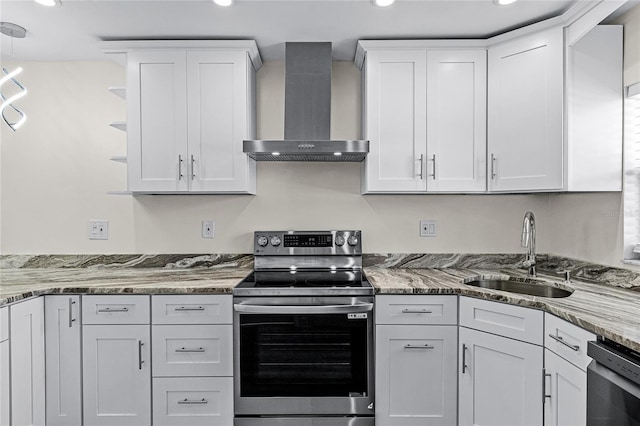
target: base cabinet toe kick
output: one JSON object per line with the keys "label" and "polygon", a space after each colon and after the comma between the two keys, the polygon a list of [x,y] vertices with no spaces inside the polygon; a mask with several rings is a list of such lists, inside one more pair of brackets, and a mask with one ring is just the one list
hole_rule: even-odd
{"label": "base cabinet toe kick", "polygon": [[368,418],[364,417],[304,417],[282,418],[254,417],[256,418],[236,418],[234,422],[234,426],[375,426],[375,420],[372,416]]}

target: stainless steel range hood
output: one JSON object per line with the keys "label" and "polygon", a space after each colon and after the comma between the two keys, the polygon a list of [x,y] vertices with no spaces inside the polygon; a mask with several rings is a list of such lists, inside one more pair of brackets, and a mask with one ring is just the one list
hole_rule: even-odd
{"label": "stainless steel range hood", "polygon": [[369,140],[330,140],[331,90],[331,42],[287,42],[285,46],[285,119],[284,140],[243,140],[243,151],[250,157],[258,161],[322,161],[359,162],[364,160],[369,150]]}

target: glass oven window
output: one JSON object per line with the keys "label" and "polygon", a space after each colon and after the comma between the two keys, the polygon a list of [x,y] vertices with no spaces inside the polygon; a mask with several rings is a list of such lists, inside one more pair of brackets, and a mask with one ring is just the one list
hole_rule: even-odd
{"label": "glass oven window", "polygon": [[245,314],[240,316],[240,345],[241,397],[305,397],[322,396],[326,397],[367,396],[367,351],[367,318],[348,318],[348,314],[315,314],[309,315],[295,314],[279,315]]}

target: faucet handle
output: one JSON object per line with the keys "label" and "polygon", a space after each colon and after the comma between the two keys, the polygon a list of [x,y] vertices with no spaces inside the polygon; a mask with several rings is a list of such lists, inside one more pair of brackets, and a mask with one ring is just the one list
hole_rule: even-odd
{"label": "faucet handle", "polygon": [[569,270],[564,270],[562,271],[556,271],[556,274],[562,274],[564,278],[564,282],[566,283],[570,283],[570,277],[571,271]]}

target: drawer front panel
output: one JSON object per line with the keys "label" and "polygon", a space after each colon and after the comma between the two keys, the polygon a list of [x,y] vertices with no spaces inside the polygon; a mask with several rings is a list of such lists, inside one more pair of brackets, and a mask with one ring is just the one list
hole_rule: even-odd
{"label": "drawer front panel", "polygon": [[4,341],[9,339],[9,309],[6,307],[2,307],[0,310],[0,342]]}
{"label": "drawer front panel", "polygon": [[153,372],[154,377],[169,376],[232,376],[233,372],[232,365],[232,325],[157,325],[152,327],[153,348],[152,352]]}
{"label": "drawer front panel", "polygon": [[538,310],[484,300],[465,297],[460,297],[460,325],[466,327],[538,345],[543,346],[543,313]]}
{"label": "drawer front panel", "polygon": [[153,421],[154,426],[228,426],[233,424],[233,380],[230,376],[220,378],[153,378],[153,384],[154,406]]}
{"label": "drawer front panel", "polygon": [[150,318],[150,311],[149,296],[143,295],[128,295],[124,296],[118,295],[113,296],[107,295],[82,295],[82,319],[84,325],[91,324],[149,324]]}
{"label": "drawer front panel", "polygon": [[545,313],[545,330],[544,335],[545,343],[545,347],[584,371],[591,360],[587,353],[587,342],[596,340],[596,335],[553,315]]}
{"label": "drawer front panel", "polygon": [[386,295],[376,297],[376,324],[387,324],[392,325],[397,324],[406,325],[410,324],[419,325],[423,324],[436,325],[457,325],[457,296],[453,295],[449,296],[427,295]]}
{"label": "drawer front panel", "polygon": [[159,296],[152,296],[152,324],[232,324],[232,295],[161,295]]}

